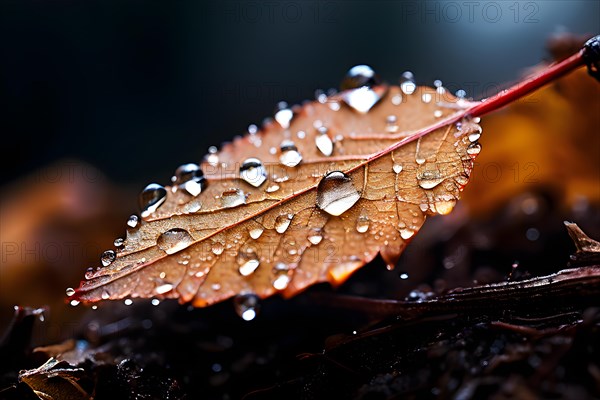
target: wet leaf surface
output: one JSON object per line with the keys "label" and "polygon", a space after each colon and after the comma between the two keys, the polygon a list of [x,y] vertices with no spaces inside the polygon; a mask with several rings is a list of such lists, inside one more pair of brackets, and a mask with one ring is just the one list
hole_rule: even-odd
{"label": "wet leaf surface", "polygon": [[[186,164],[177,170],[172,180],[173,186],[148,185],[140,195],[141,222],[127,229],[127,235],[116,250],[108,250],[102,254],[102,266],[86,273],[86,279],[70,298],[79,301],[94,302],[99,300],[144,297],[175,298],[201,307],[237,295],[267,297],[276,293],[289,297],[318,282],[342,283],[355,271],[380,253],[390,268],[395,266],[401,253],[429,215],[450,214],[469,178],[474,159],[480,152],[478,141],[482,130],[477,123],[466,118],[456,123],[449,121],[421,138],[417,136],[424,128],[451,117],[465,107],[465,103],[448,93],[445,88],[417,87],[411,79],[399,86],[376,85],[355,87],[336,95],[291,108],[282,105],[274,120],[208,154],[200,165]],[[350,70],[349,85],[356,84],[356,74],[373,72],[363,65],[364,71]]]}

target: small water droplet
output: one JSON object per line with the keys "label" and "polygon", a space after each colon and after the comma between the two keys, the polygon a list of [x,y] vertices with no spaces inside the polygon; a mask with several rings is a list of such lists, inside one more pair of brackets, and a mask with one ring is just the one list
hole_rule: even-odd
{"label": "small water droplet", "polygon": [[280,162],[284,165],[288,167],[294,167],[299,164],[302,160],[302,155],[298,152],[297,148],[293,141],[288,140],[284,140],[281,144],[280,148],[281,152],[280,158]]}
{"label": "small water droplet", "polygon": [[151,303],[154,306],[158,306],[160,304],[160,300],[158,299],[153,299],[152,298]]}
{"label": "small water droplet", "polygon": [[98,306],[96,305],[94,305],[90,308],[93,310],[97,310],[98,308]]}
{"label": "small water droplet", "polygon": [[432,99],[432,95],[429,93],[423,93],[421,97],[423,103],[430,103]]}
{"label": "small water droplet", "polygon": [[416,88],[415,79],[413,73],[409,71],[407,71],[402,74],[400,81],[400,87],[403,93],[409,95],[415,92]]}
{"label": "small water droplet", "polygon": [[110,265],[116,258],[116,253],[112,250],[105,250],[101,255],[101,262],[104,267],[106,267]]}
{"label": "small water droplet", "polygon": [[357,221],[356,228],[357,232],[362,233],[363,233],[367,232],[370,224],[370,219],[366,216],[359,216],[359,217]]}
{"label": "small water droplet", "polygon": [[128,218],[127,225],[131,228],[136,228],[139,222],[139,219],[137,215],[132,215]]}
{"label": "small water droplet", "polygon": [[288,265],[283,263],[277,263],[273,269],[274,275],[275,273],[275,278],[272,283],[273,287],[277,290],[282,290],[286,289],[289,284],[291,280],[290,269]]}
{"label": "small water droplet", "polygon": [[435,110],[433,115],[434,115],[435,118],[439,118],[442,117],[443,113],[441,110]]}
{"label": "small water droplet", "polygon": [[455,182],[462,186],[466,185],[468,183],[469,177],[468,175],[461,174],[459,175],[458,175],[454,178]]}
{"label": "small water droplet", "polygon": [[323,238],[322,233],[320,228],[316,228],[312,230],[312,231],[308,236],[307,238],[310,243],[314,245],[318,245],[322,240]]}
{"label": "small water droplet", "polygon": [[241,275],[244,276],[249,276],[259,267],[260,263],[258,259],[254,258],[246,261],[241,265],[240,265],[238,270]]}
{"label": "small water droplet", "polygon": [[158,248],[162,250],[168,254],[173,254],[189,246],[194,241],[191,235],[186,230],[179,228],[173,228],[163,233],[159,236],[157,240],[157,244]]}
{"label": "small water droplet", "polygon": [[110,298],[110,293],[108,291],[104,290],[101,294],[101,298],[105,300]]}
{"label": "small water droplet", "polygon": [[441,215],[446,215],[450,213],[453,209],[456,204],[456,200],[449,200],[447,201],[439,201],[435,203],[435,208],[437,212]]}
{"label": "small water droplet", "polygon": [[402,238],[402,239],[406,240],[411,238],[415,233],[415,231],[411,229],[406,228],[400,230],[400,234]]}
{"label": "small water droplet", "polygon": [[219,242],[214,242],[211,248],[212,252],[216,255],[218,255],[222,254],[224,250],[224,246]]}
{"label": "small water droplet", "polygon": [[400,94],[396,94],[398,95],[394,95],[391,100],[392,104],[398,106],[396,105],[400,105],[402,102],[402,95]]}
{"label": "small water droplet", "polygon": [[462,89],[460,89],[455,92],[456,97],[457,97],[461,99],[466,97],[466,91]]}
{"label": "small water droplet", "polygon": [[362,87],[370,87],[375,86],[380,84],[380,80],[376,73],[370,66],[366,65],[356,65],[349,70],[346,74],[340,86],[341,90],[345,90],[354,89]]}
{"label": "small water droplet", "polygon": [[338,216],[349,209],[362,197],[355,187],[351,178],[347,175],[340,171],[332,171],[325,175],[318,184],[317,191],[317,196],[316,203],[319,208],[331,215]]}
{"label": "small water droplet", "polygon": [[433,82],[435,88],[443,87],[442,86],[443,84],[441,80],[437,79]]}
{"label": "small water droplet", "polygon": [[278,233],[282,234],[283,233],[287,230],[290,225],[293,215],[291,214],[283,214],[285,215],[280,215],[276,218],[275,223],[275,229]]}
{"label": "small water droplet", "polygon": [[276,184],[275,184],[268,186],[265,191],[268,193],[272,193],[280,189],[280,186]]}
{"label": "small water droplet", "polygon": [[173,285],[169,283],[165,283],[160,285],[155,288],[155,292],[160,295],[164,294],[171,291],[174,287]]}
{"label": "small water droplet", "polygon": [[224,192],[223,192],[220,198],[221,199],[221,203],[224,208],[229,208],[238,206],[246,203],[246,197],[244,192],[239,189],[233,188]]}
{"label": "small water droplet", "polygon": [[400,173],[403,169],[403,166],[400,164],[394,164],[392,168],[393,170],[396,174]]}
{"label": "small water droplet", "polygon": [[426,212],[429,208],[429,204],[425,203],[421,203],[419,206],[421,210],[421,211]]}
{"label": "small water droplet", "polygon": [[115,247],[120,247],[124,245],[124,239],[122,238],[116,238],[113,243]]}
{"label": "small water droplet", "polygon": [[342,98],[347,104],[358,112],[365,113],[369,111],[381,98],[386,91],[376,90],[373,88],[380,85],[380,80],[371,67],[364,65],[357,65],[350,69],[342,81],[341,88],[344,92],[342,94]]}
{"label": "small water droplet", "polygon": [[287,102],[279,102],[277,106],[278,110],[275,114],[274,118],[284,129],[288,129],[290,125],[292,119],[294,115],[292,110],[288,106]]}
{"label": "small water droplet", "polygon": [[471,142],[476,142],[481,136],[481,132],[474,132],[468,135],[468,140]]}
{"label": "small water droplet", "polygon": [[257,296],[253,294],[241,294],[234,297],[233,302],[236,313],[245,321],[249,321],[253,320],[256,316],[259,310],[260,306],[259,301]]}
{"label": "small water droplet", "polygon": [[240,169],[240,177],[245,181],[251,185],[255,187],[259,187],[266,181],[267,177],[267,172],[263,164],[259,159],[255,158],[248,158],[241,164]]}
{"label": "small water droplet", "polygon": [[400,279],[405,280],[409,278],[409,275],[406,273],[402,273],[399,275]]}
{"label": "small water droplet", "polygon": [[417,174],[417,180],[420,187],[424,189],[431,189],[443,182],[444,178],[439,171],[430,170],[426,170]]}
{"label": "small water droplet", "polygon": [[73,296],[76,292],[73,288],[70,287],[66,289],[66,295],[69,297]]}
{"label": "small water droplet", "polygon": [[177,168],[174,175],[171,180],[178,188],[182,188],[192,196],[198,196],[204,188],[206,181],[203,173],[198,164],[192,163],[182,165]]}
{"label": "small water droplet", "polygon": [[96,269],[92,267],[88,267],[84,275],[85,279],[91,280],[94,276],[95,270]]}
{"label": "small water droplet", "polygon": [[212,166],[217,166],[219,162],[219,158],[217,154],[218,150],[216,146],[210,146],[208,149],[208,153],[209,153],[206,157],[206,161]]}
{"label": "small water droplet", "polygon": [[397,121],[397,117],[394,115],[390,115],[386,117],[386,131],[392,133],[397,131],[399,127],[398,128]]}
{"label": "small water droplet", "polygon": [[133,300],[131,299],[126,299],[125,298],[124,303],[127,306],[131,306],[133,304]]}
{"label": "small water droplet", "polygon": [[249,234],[251,238],[256,240],[257,239],[261,236],[264,230],[263,228],[259,226],[254,228],[249,231]]}
{"label": "small water droplet", "polygon": [[469,155],[474,156],[475,156],[479,154],[481,150],[481,145],[477,142],[475,142],[468,146],[467,150],[466,151]]}
{"label": "small water droplet", "polygon": [[71,300],[70,303],[70,305],[74,307],[79,305],[81,303],[77,300]]}
{"label": "small water droplet", "polygon": [[323,155],[327,156],[331,156],[333,152],[333,143],[331,139],[328,134],[328,129],[322,126],[317,129],[317,135],[315,138],[315,143],[318,149]]}
{"label": "small water droplet", "polygon": [[145,187],[139,196],[139,204],[142,211],[140,215],[144,218],[148,217],[151,214],[161,205],[165,202],[167,196],[167,192],[165,188],[160,185],[155,183],[151,183]]}

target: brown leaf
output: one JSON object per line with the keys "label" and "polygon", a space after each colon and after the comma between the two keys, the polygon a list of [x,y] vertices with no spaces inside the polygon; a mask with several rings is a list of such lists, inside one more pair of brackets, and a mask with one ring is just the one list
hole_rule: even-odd
{"label": "brown leaf", "polygon": [[[274,121],[266,123],[259,132],[252,131],[206,156],[198,171],[190,164],[180,167],[171,187],[149,186],[141,197],[143,219],[136,225],[132,220],[123,245],[116,253],[108,252],[103,255],[104,267],[87,273],[79,289],[70,293],[77,302],[130,297],[178,298],[182,302],[192,301],[195,306],[204,306],[240,294],[256,295],[262,298],[279,292],[286,296],[292,296],[312,284],[323,281],[340,284],[353,272],[380,253],[389,266],[394,266],[406,245],[422,225],[427,215],[450,213],[469,177],[474,158],[480,151],[478,140],[481,130],[477,123],[465,118],[456,124],[450,120],[469,104],[449,94],[443,88],[415,87],[409,83],[403,87],[379,85],[365,86],[278,112]],[[446,123],[422,137],[416,137],[424,128],[448,119]],[[369,100],[380,98],[372,107]]]}
{"label": "brown leaf", "polygon": [[77,400],[90,399],[91,397],[80,385],[78,381],[85,375],[85,371],[81,368],[75,368],[64,362],[61,362],[51,357],[45,364],[35,369],[20,372],[19,376],[19,380],[27,384],[41,400]]}

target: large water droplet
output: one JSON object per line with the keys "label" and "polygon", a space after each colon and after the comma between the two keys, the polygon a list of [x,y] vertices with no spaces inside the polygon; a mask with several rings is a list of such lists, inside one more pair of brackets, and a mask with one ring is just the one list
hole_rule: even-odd
{"label": "large water droplet", "polygon": [[260,262],[256,257],[255,259],[256,256],[252,254],[251,256],[254,257],[246,261],[241,265],[240,265],[238,270],[241,275],[244,276],[249,276],[259,267],[260,263]]}
{"label": "large water droplet", "polygon": [[439,171],[426,170],[417,174],[417,180],[420,187],[424,189],[431,189],[443,182],[444,178]]}
{"label": "large water droplet", "polygon": [[127,225],[131,228],[136,228],[139,222],[139,219],[137,215],[132,215],[128,218]]}
{"label": "large water droplet", "polygon": [[151,214],[161,205],[163,204],[166,199],[167,193],[166,189],[162,186],[155,183],[151,183],[144,188],[139,197],[139,202],[141,210],[142,210],[141,215],[144,218],[148,217]]}
{"label": "large water droplet", "polygon": [[255,187],[259,187],[266,181],[267,177],[267,173],[265,168],[263,164],[259,159],[255,158],[248,158],[241,164],[240,169],[240,178]]}
{"label": "large water droplet", "polygon": [[276,218],[275,223],[275,229],[278,233],[282,234],[283,233],[287,230],[290,225],[293,215],[291,214],[283,214],[285,215],[280,215]]}
{"label": "large water droplet", "polygon": [[411,229],[406,228],[404,229],[400,229],[400,234],[402,238],[402,239],[406,240],[411,238],[415,233],[415,231]]}
{"label": "large water droplet", "polygon": [[116,253],[112,250],[105,250],[101,255],[101,262],[104,267],[106,267],[110,265],[116,258]]}
{"label": "large water droplet", "polygon": [[233,188],[229,190],[222,193],[221,198],[221,203],[223,207],[228,208],[235,207],[246,203],[246,198],[245,194],[242,190]]}
{"label": "large water droplet", "polygon": [[317,188],[317,196],[316,203],[319,208],[328,213],[335,216],[339,216],[353,206],[361,197],[359,193],[354,186],[351,178],[347,175],[340,171],[332,171],[322,178]]}
{"label": "large water droplet", "polygon": [[241,294],[234,297],[233,302],[236,313],[245,321],[250,321],[254,319],[258,313],[260,306],[259,301],[257,296],[253,294]]}
{"label": "large water droplet", "polygon": [[403,166],[400,164],[394,164],[392,168],[393,170],[396,174],[400,173],[403,169]]}
{"label": "large water droplet", "polygon": [[157,244],[158,248],[162,250],[168,254],[172,254],[177,252],[189,246],[194,241],[191,235],[186,230],[179,228],[173,228],[163,233],[159,236],[157,240]]}
{"label": "large water droplet", "polygon": [[400,87],[403,93],[407,94],[408,95],[413,94],[416,89],[415,79],[413,73],[409,71],[407,71],[402,74],[400,81]]}
{"label": "large water droplet", "polygon": [[124,245],[124,241],[126,241],[122,238],[116,238],[113,243],[115,247],[120,247]]}
{"label": "large water droplet", "polygon": [[293,117],[293,112],[288,106],[287,102],[279,102],[277,106],[278,110],[275,114],[274,118],[284,129],[288,129],[290,125],[291,121]]}
{"label": "large water droplet", "polygon": [[331,139],[327,133],[328,132],[327,128],[323,127],[319,127],[317,130],[317,135],[315,138],[315,143],[318,149],[323,155],[327,156],[331,156],[333,152],[333,143]]}
{"label": "large water droplet", "polygon": [[359,216],[358,220],[357,221],[356,228],[357,232],[361,233],[365,233],[368,230],[370,222],[368,217],[366,216]]}
{"label": "large water droplet", "polygon": [[190,163],[181,165],[177,168],[174,175],[171,179],[174,185],[187,191],[190,195],[195,196],[199,195],[205,186],[206,181],[203,173],[198,164]]}
{"label": "large water droplet", "polygon": [[299,164],[302,160],[302,155],[298,152],[297,148],[293,141],[288,140],[284,140],[281,144],[280,148],[281,152],[280,158],[280,162],[284,165],[288,167],[294,167]]}

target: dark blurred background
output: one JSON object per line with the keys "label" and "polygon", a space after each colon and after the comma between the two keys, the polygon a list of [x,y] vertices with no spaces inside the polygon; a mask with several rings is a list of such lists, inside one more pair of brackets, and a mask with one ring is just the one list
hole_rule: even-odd
{"label": "dark blurred background", "polygon": [[403,70],[412,70],[421,85],[441,78],[450,89],[464,88],[474,98],[486,97],[520,76],[524,68],[534,65],[547,56],[544,49],[548,36],[564,31],[591,35],[600,32],[600,2],[595,0],[525,1],[210,1],[147,2],[139,1],[41,1],[3,0],[0,4],[0,127],[4,141],[0,172],[2,185],[9,183],[46,164],[67,157],[83,161],[95,166],[113,182],[140,186],[150,181],[167,182],[172,172],[180,163],[200,160],[210,145],[217,145],[270,115],[279,99],[294,103],[313,97],[315,89],[336,87],[347,69],[357,63],[369,63],[388,82],[396,82]]}

